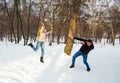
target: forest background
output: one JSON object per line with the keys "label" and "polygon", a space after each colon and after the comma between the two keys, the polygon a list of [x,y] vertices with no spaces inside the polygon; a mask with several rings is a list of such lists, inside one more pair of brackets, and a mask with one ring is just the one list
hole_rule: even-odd
{"label": "forest background", "polygon": [[45,25],[47,29],[48,30],[53,29],[53,33],[47,36],[50,45],[52,45],[52,42],[57,42],[57,44],[62,43],[66,43],[66,41],[68,33],[69,28],[72,23],[70,25],[70,21],[72,17],[73,16],[70,15],[75,14],[77,18],[76,19],[76,32],[75,36],[83,38],[90,38],[94,40],[94,42],[101,42],[102,39],[105,39],[105,43],[110,43],[114,45],[115,45],[115,39],[119,39],[119,44],[120,42],[120,0],[0,0],[0,41],[4,40],[5,37],[7,43],[7,41],[13,42],[17,44],[18,43],[23,39],[24,41],[24,45],[27,45],[29,39],[32,43],[33,41],[35,42],[37,38],[37,31],[39,24],[41,20]]}

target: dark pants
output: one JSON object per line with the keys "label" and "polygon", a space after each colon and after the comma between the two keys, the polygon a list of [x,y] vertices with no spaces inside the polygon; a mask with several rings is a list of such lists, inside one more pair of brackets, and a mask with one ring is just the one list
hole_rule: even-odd
{"label": "dark pants", "polygon": [[88,54],[86,54],[82,53],[79,49],[78,53],[77,51],[72,58],[72,65],[74,66],[75,65],[75,61],[77,57],[82,55],[83,59],[83,63],[86,65],[87,69],[90,68],[88,62],[87,63],[87,58]]}

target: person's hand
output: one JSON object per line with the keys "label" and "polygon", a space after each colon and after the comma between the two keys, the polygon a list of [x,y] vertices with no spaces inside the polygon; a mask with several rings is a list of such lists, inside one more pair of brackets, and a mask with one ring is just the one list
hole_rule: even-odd
{"label": "person's hand", "polygon": [[85,44],[84,40],[83,42],[82,40],[81,44]]}
{"label": "person's hand", "polygon": [[53,30],[52,29],[48,32],[51,33],[52,33]]}
{"label": "person's hand", "polygon": [[69,34],[68,36],[72,39],[75,38],[73,36]]}
{"label": "person's hand", "polygon": [[54,31],[52,30],[51,28],[50,32]]}

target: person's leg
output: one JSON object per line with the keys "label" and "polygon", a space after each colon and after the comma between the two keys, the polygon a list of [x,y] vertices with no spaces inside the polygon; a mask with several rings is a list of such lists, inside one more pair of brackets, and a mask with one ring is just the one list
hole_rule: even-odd
{"label": "person's leg", "polygon": [[75,62],[76,58],[82,54],[81,51],[77,51],[72,58],[72,65],[69,67],[72,68],[75,66]]}
{"label": "person's leg", "polygon": [[27,45],[31,47],[31,48],[34,47],[32,43],[30,43]]}
{"label": "person's leg", "polygon": [[40,42],[41,50],[41,56],[44,57],[44,53],[45,51],[44,46],[44,42]]}
{"label": "person's leg", "polygon": [[32,49],[35,51],[37,51],[39,48],[40,42],[37,41],[36,46],[35,48],[33,45]]}
{"label": "person's leg", "polygon": [[88,55],[86,54],[82,54],[83,58],[83,63],[86,65],[87,71],[90,71],[90,68],[88,63],[87,60]]}
{"label": "person's leg", "polygon": [[44,42],[40,42],[41,50],[41,54],[40,61],[44,63],[43,59],[44,55]]}

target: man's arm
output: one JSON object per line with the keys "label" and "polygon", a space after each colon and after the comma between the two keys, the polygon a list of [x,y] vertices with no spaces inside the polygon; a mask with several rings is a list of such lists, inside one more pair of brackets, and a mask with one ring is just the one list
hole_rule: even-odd
{"label": "man's arm", "polygon": [[94,45],[92,44],[91,46],[91,50],[94,49]]}
{"label": "man's arm", "polygon": [[88,41],[86,39],[74,37],[74,39],[82,41],[86,41],[84,42]]}
{"label": "man's arm", "polygon": [[72,39],[74,39],[86,42],[88,40],[85,39],[74,37],[71,35],[67,35]]}

